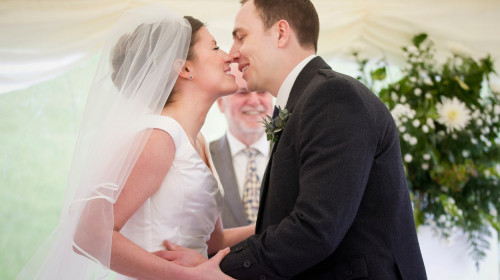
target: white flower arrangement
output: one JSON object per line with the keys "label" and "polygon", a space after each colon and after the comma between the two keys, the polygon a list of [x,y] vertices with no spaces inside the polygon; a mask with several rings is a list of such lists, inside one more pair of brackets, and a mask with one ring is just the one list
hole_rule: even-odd
{"label": "white flower arrangement", "polygon": [[388,107],[399,130],[402,155],[413,205],[416,225],[426,224],[432,227],[445,238],[449,238],[451,233],[459,227],[468,234],[472,258],[478,263],[485,255],[485,251],[489,245],[485,237],[490,234],[488,224],[500,232],[500,224],[496,213],[500,205],[500,176],[498,166],[500,162],[500,78],[491,82],[490,77],[494,72],[493,63],[489,56],[480,59],[474,58],[467,48],[456,44],[452,46],[453,54],[443,65],[434,60],[434,47],[426,34],[419,34],[413,38],[413,45],[403,48],[407,62],[399,79],[388,81],[386,73],[386,62],[382,60],[376,63],[374,68],[368,69],[368,60],[360,60],[358,52],[354,54],[360,66],[360,74],[358,78],[373,90]]}

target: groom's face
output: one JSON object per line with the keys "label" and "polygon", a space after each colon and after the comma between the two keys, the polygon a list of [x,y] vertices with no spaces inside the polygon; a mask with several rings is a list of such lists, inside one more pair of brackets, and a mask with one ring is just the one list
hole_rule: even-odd
{"label": "groom's face", "polygon": [[263,23],[255,8],[253,1],[247,1],[241,8],[236,17],[233,33],[233,44],[230,53],[238,64],[238,68],[243,73],[243,77],[247,82],[249,91],[267,91],[272,92],[270,85],[273,79],[273,54],[275,46],[271,30],[265,30]]}

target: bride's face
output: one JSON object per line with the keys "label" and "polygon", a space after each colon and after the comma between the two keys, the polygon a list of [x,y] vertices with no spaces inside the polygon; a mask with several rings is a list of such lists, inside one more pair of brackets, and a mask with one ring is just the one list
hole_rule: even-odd
{"label": "bride's face", "polygon": [[227,95],[235,92],[238,88],[234,75],[230,74],[230,64],[232,61],[232,57],[218,47],[217,43],[213,37],[205,27],[203,27],[197,32],[198,40],[193,47],[194,53],[194,57],[190,71],[193,78],[192,81],[198,83],[200,87],[210,93],[220,96]]}

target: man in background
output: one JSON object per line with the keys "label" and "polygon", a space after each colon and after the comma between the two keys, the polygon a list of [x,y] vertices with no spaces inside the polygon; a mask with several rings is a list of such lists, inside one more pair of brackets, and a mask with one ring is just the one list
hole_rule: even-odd
{"label": "man in background", "polygon": [[210,143],[211,156],[224,189],[224,209],[222,213],[222,220],[224,228],[237,227],[255,223],[258,211],[261,181],[268,161],[270,145],[266,137],[261,118],[273,113],[272,96],[266,92],[249,91],[237,64],[231,64],[231,74],[235,75],[235,80],[239,87],[238,91],[234,94],[220,98],[217,102],[220,110],[226,117],[228,128],[227,133],[219,139]]}

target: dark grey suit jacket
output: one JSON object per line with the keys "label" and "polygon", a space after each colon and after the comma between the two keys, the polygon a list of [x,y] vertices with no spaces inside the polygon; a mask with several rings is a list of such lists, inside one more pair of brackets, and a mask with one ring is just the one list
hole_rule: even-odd
{"label": "dark grey suit jacket", "polygon": [[392,117],[386,106],[367,88],[355,79],[333,71],[319,56],[308,63],[300,73],[292,88],[286,107],[292,113],[278,143],[274,147],[263,181],[259,212],[255,235],[233,247],[220,266],[224,272],[238,279],[427,279],[418,242],[399,144],[398,132]]}
{"label": "dark grey suit jacket", "polygon": [[235,175],[231,153],[228,141],[226,134],[223,137],[210,143],[210,150],[213,162],[224,189],[224,207],[221,216],[224,228],[230,228],[248,225],[246,214],[241,200]]}

